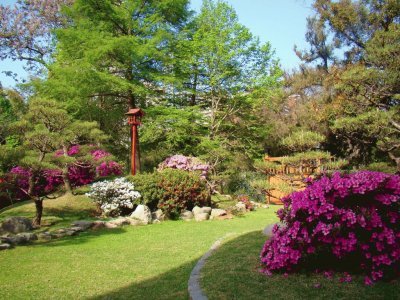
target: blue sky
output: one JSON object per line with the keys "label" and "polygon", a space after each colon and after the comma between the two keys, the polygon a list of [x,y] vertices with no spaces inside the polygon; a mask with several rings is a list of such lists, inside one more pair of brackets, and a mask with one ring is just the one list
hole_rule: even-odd
{"label": "blue sky", "polygon": [[[294,44],[298,45],[301,49],[306,47],[304,36],[306,28],[306,17],[312,14],[311,6],[312,0],[224,0],[236,10],[239,18],[239,22],[249,28],[254,35],[259,36],[262,42],[269,41],[276,52],[276,56],[280,59],[282,67],[286,70],[290,70],[296,67],[300,62],[293,50]],[[0,61],[0,72],[6,71],[12,71],[23,77],[27,76],[20,62],[16,62],[8,61]],[[10,87],[15,85],[15,81],[1,73],[0,74],[0,81],[4,87]],[[201,8],[202,0],[191,0],[191,8],[197,11]],[[0,0],[1,4],[11,4],[14,0]]]}

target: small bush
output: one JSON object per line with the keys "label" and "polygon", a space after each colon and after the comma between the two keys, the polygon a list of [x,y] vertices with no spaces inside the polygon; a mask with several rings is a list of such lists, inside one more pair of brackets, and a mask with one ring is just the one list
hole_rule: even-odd
{"label": "small bush", "polygon": [[335,269],[340,271],[359,272],[366,274],[365,283],[370,284],[374,281],[399,277],[400,261],[400,176],[376,172],[361,171],[347,175],[336,173],[331,177],[324,176],[319,180],[314,182],[303,191],[293,193],[283,199],[284,208],[278,211],[279,218],[287,227],[281,227],[275,226],[273,237],[266,242],[261,253],[261,260],[264,266],[264,272],[269,274],[273,271],[290,272],[303,269],[313,269],[326,270]]}
{"label": "small bush", "polygon": [[137,204],[144,204],[148,206],[153,212],[158,206],[159,201],[163,198],[163,193],[161,188],[159,184],[161,180],[161,176],[157,173],[150,173],[148,174],[140,174],[133,176],[127,176],[127,179],[134,184],[136,190],[140,193],[142,197],[136,200]]}
{"label": "small bush", "polygon": [[90,198],[94,200],[98,205],[101,210],[103,215],[109,217],[117,217],[125,212],[129,212],[133,210],[134,204],[137,199],[141,197],[140,193],[135,190],[133,184],[129,182],[124,178],[118,178],[112,181],[103,181],[92,184],[90,193],[85,194]]}
{"label": "small bush", "polygon": [[241,203],[245,204],[247,210],[254,210],[254,206],[251,202],[248,196],[246,195],[238,195],[237,198],[238,202],[243,202]]}
{"label": "small bush", "polygon": [[162,197],[157,206],[172,217],[178,216],[181,211],[186,209],[191,210],[195,205],[202,206],[209,205],[211,201],[210,195],[206,185],[205,181],[200,179],[199,174],[175,169],[165,169],[159,173],[160,178],[159,185],[162,192]]}

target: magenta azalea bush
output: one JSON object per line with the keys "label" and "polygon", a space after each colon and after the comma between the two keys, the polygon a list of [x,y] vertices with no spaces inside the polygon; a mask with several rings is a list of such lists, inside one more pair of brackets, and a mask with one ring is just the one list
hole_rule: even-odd
{"label": "magenta azalea bush", "polygon": [[313,182],[305,190],[293,193],[283,199],[284,207],[277,212],[280,219],[285,226],[275,226],[272,238],[265,243],[261,253],[261,261],[263,265],[263,272],[269,275],[276,271],[287,273],[307,269],[314,269],[325,270],[328,274],[331,270],[346,271],[346,281],[352,280],[348,272],[356,272],[365,274],[365,284],[371,284],[376,281],[399,277],[400,260],[400,176],[376,172],[362,171],[348,175],[334,174],[330,177],[324,176],[320,180]]}
{"label": "magenta azalea bush", "polygon": [[[104,161],[94,168],[93,165],[88,162],[79,162],[79,164],[71,165],[68,169],[68,176],[72,186],[76,187],[92,183],[96,177],[117,176],[122,174],[122,168],[116,161]],[[44,170],[35,180],[35,187],[34,194],[38,195],[42,193],[50,193],[63,184],[63,182],[61,170]],[[20,188],[12,194],[15,199],[25,199],[27,195],[23,190],[27,191],[28,187],[28,179],[30,175],[30,171],[20,166],[16,166],[10,170],[9,175],[10,173],[14,185]],[[100,149],[94,149],[89,152],[94,160],[98,160],[112,155],[110,153]],[[67,154],[70,156],[78,155],[81,149],[81,145],[73,145],[68,150]],[[63,155],[63,150],[57,150],[54,155],[59,156]]]}
{"label": "magenta azalea bush", "polygon": [[210,166],[207,164],[202,163],[199,159],[193,157],[189,157],[182,155],[173,155],[173,156],[166,158],[163,162],[159,164],[158,169],[161,170],[168,168],[183,170],[188,171],[200,171],[201,173],[201,178],[205,179],[207,177]]}

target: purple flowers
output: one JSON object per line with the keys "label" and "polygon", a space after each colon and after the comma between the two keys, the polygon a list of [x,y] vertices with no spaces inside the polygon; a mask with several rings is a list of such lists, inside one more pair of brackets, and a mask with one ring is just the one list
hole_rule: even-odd
{"label": "purple flowers", "polygon": [[[71,185],[75,187],[92,183],[96,176],[103,177],[113,175],[117,176],[122,174],[122,168],[116,161],[103,161],[95,168],[90,162],[79,161],[77,164],[71,164],[68,168],[68,175]],[[44,170],[35,179],[34,194],[48,193],[53,191],[61,185],[63,184],[62,174],[61,170],[58,169],[54,170]],[[20,166],[17,166],[10,170],[10,174],[14,177],[13,184],[27,192],[28,186],[28,179],[30,175],[30,171]],[[111,156],[111,153],[105,151],[100,149],[95,149],[90,151],[92,158],[97,161],[103,158]],[[80,145],[73,145],[68,149],[67,156],[75,156],[79,154],[82,149]],[[13,196],[17,199],[22,199],[26,198],[26,193],[19,191]],[[58,150],[53,154],[58,157],[64,155],[63,150]]]}
{"label": "purple flowers", "polygon": [[[304,268],[317,268],[325,270],[335,267],[342,270],[362,272],[366,274],[365,283],[370,284],[378,280],[398,277],[400,266],[400,233],[399,228],[400,214],[399,210],[400,198],[400,176],[376,172],[362,171],[348,175],[343,175],[336,173],[331,177],[325,176],[319,180],[314,182],[304,191],[295,192],[283,199],[284,208],[278,211],[278,218],[288,226],[277,227],[272,238],[265,243],[261,253],[261,260],[264,266],[264,273],[270,273],[274,271],[291,272]],[[340,282],[351,282],[351,276],[346,272]]]}
{"label": "purple flowers", "polygon": [[204,179],[206,178],[210,167],[207,163],[206,165],[196,158],[192,157],[189,157],[181,155],[175,155],[165,159],[161,164],[160,162],[158,169],[161,170],[166,168],[170,168],[183,170],[190,171],[200,171],[201,173],[201,178]]}

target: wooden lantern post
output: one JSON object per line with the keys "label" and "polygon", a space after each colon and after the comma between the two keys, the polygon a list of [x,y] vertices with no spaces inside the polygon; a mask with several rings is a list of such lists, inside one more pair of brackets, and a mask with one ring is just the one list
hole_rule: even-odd
{"label": "wooden lantern post", "polygon": [[136,158],[138,143],[138,139],[137,128],[141,123],[141,119],[143,115],[144,117],[144,113],[141,109],[137,108],[131,108],[126,114],[128,117],[128,123],[131,127],[131,175],[135,175],[136,173],[136,162],[137,164]]}

